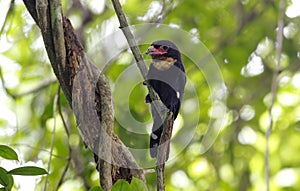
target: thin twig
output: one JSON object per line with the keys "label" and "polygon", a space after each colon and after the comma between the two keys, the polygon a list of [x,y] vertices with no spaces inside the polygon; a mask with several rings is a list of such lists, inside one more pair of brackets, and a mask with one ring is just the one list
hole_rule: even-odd
{"label": "thin twig", "polygon": [[36,87],[32,89],[21,93],[15,94],[13,94],[14,98],[17,98],[32,94],[40,91],[57,82],[57,80],[55,79],[51,79],[53,80],[43,82],[43,83]]}
{"label": "thin twig", "polygon": [[69,168],[71,162],[71,158],[69,157],[68,156],[67,164],[66,164],[61,176],[61,177],[57,186],[57,191],[58,189],[64,182],[63,182],[67,172]]}
{"label": "thin twig", "polygon": [[283,34],[284,22],[285,4],[285,0],[281,0],[280,2],[280,6],[278,24],[278,29],[276,43],[277,41],[277,50],[276,67],[274,71],[271,87],[271,93],[272,97],[271,98],[271,102],[268,110],[269,114],[269,126],[266,133],[266,138],[265,159],[265,172],[266,180],[265,178],[266,184],[266,191],[270,191],[270,176],[269,155],[269,138],[272,132],[273,125],[274,123],[274,119],[272,113],[274,104],[276,100],[277,95],[278,83],[278,78],[281,71],[281,58],[283,42]]}
{"label": "thin twig", "polygon": [[153,169],[146,169],[142,171],[145,173],[143,174],[148,174],[155,173],[155,170]]}
{"label": "thin twig", "polygon": [[21,97],[29,95],[40,91],[46,88],[56,82],[58,81],[56,79],[52,79],[41,83],[41,84],[34,88],[30,90],[24,92],[18,93],[13,93],[7,88],[5,84],[5,80],[3,76],[3,73],[1,67],[0,68],[0,78],[2,85],[3,88],[7,94],[8,95],[12,98],[14,99],[21,98]]}
{"label": "thin twig", "polygon": [[[14,144],[10,144],[13,146],[22,147],[27,147],[31,149],[36,150],[41,152],[50,153],[50,151],[42,148],[36,147],[33,146],[25,143],[18,143]],[[55,157],[62,160],[68,160],[67,158],[54,154],[52,154],[52,157]]]}
{"label": "thin twig", "polygon": [[[68,151],[67,164],[66,164],[61,176],[61,177],[57,186],[57,190],[63,183],[64,177],[65,177],[70,165],[71,159],[72,148],[68,142]],[[62,113],[60,99],[60,90],[58,93],[58,102],[57,107],[58,105],[58,111],[60,116],[63,123],[64,128],[66,132],[68,139],[69,140],[70,133],[69,131],[69,127],[66,122]]]}
{"label": "thin twig", "polygon": [[[57,92],[54,98],[53,105],[53,119],[54,117],[53,126],[51,141],[50,146],[50,151],[47,171],[50,172],[51,162],[53,150],[55,137],[56,125],[57,125],[56,120],[56,111],[58,103],[60,91],[60,87],[59,87]],[[49,172],[48,175],[47,174],[45,182],[44,191],[46,191],[47,190],[47,186],[48,182]]]}
{"label": "thin twig", "polygon": [[68,139],[70,135],[70,128],[65,119],[64,118],[61,108],[60,97],[60,96],[59,94],[58,110],[60,116],[63,123],[63,126],[66,132]]}

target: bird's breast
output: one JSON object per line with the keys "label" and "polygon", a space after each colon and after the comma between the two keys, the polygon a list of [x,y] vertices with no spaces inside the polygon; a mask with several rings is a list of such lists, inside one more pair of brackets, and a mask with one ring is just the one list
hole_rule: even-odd
{"label": "bird's breast", "polygon": [[174,65],[177,60],[173,58],[169,57],[167,58],[153,59],[152,62],[153,66],[157,69],[161,71],[167,70],[172,66]]}

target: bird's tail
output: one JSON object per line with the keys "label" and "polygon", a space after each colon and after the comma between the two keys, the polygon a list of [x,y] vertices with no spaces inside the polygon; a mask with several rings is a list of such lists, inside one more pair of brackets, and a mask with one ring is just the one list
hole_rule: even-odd
{"label": "bird's tail", "polygon": [[[150,154],[152,158],[157,158],[157,155],[158,147],[160,144],[160,140],[163,128],[163,125],[162,125],[160,126],[158,127],[160,128],[155,128],[155,126],[153,126],[152,132],[150,138]],[[168,144],[168,147],[166,155],[166,161],[167,161],[169,157],[170,147],[170,142],[169,142],[165,144]]]}

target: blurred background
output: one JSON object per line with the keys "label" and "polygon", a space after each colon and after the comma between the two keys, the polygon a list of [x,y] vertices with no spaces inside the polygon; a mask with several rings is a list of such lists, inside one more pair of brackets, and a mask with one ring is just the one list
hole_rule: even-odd
{"label": "blurred background", "polygon": [[[195,191],[202,190],[225,191],[260,191],[266,189],[265,159],[266,133],[270,123],[269,109],[273,93],[271,89],[273,74],[276,69],[277,50],[278,44],[277,37],[280,0],[228,0],[220,1],[165,0],[161,1],[143,0],[121,0],[123,9],[131,25],[158,22],[175,29],[184,31],[208,49],[199,49],[199,54],[210,52],[217,67],[216,75],[221,74],[226,92],[222,96],[222,107],[215,107],[212,97],[213,91],[207,79],[215,73],[206,73],[194,63],[187,53],[183,55],[188,81],[180,114],[175,124],[171,148],[173,157],[166,165],[166,190],[184,190]],[[61,92],[59,105],[54,104],[54,98],[58,91],[58,85],[49,62],[39,30],[21,0],[0,0],[0,27],[0,144],[6,144],[15,149],[21,157],[19,162],[11,162],[0,158],[0,166],[10,169],[22,165],[33,165],[47,168],[50,161],[50,172],[48,190],[87,190],[91,187],[99,184],[92,153],[84,147],[77,130],[74,115]],[[269,148],[270,191],[296,191],[300,189],[300,113],[300,0],[287,0],[284,10],[283,48],[281,54],[281,69],[277,81],[278,88],[272,114],[274,122],[271,135],[268,142]],[[149,106],[143,102],[147,91],[143,85],[130,51],[126,49],[114,57],[103,69],[113,91],[116,115],[115,131],[124,143],[130,148],[147,149],[152,122]],[[103,51],[99,53],[97,47],[101,39],[119,30],[119,24],[111,2],[106,0],[62,0],[63,12],[71,21],[90,58],[96,65],[101,64],[97,56],[109,54]],[[16,190],[42,190],[45,183],[45,177],[16,177]],[[206,152],[201,152],[202,144],[212,118],[218,118],[221,114],[224,119],[219,126],[216,138]],[[149,191],[156,189],[155,173],[146,175]],[[138,156],[138,162],[150,167],[153,162],[148,155]],[[145,52],[149,44],[141,44],[141,51]],[[133,124],[127,122],[128,116],[135,120]],[[66,124],[62,122],[61,113],[64,117]],[[59,109],[54,113],[54,105]],[[50,160],[51,148],[53,153]]]}

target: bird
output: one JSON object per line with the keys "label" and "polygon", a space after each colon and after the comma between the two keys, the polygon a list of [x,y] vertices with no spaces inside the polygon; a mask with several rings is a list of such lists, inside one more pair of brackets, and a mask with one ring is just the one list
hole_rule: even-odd
{"label": "bird", "polygon": [[[178,48],[174,43],[169,40],[158,40],[153,42],[147,50],[146,53],[148,55],[152,58],[147,75],[146,81],[155,91],[158,95],[163,104],[173,113],[173,117],[174,121],[177,118],[180,108],[182,100],[184,94],[184,90],[186,82],[186,78],[185,69],[182,60],[181,54]],[[145,103],[151,103],[151,110],[153,121],[152,131],[150,137],[150,154],[152,158],[157,158],[157,152],[161,137],[163,129],[163,122],[156,109],[153,104],[153,101],[148,93],[145,98]],[[168,147],[166,155],[166,161],[169,157],[170,147],[170,143],[167,143]]]}

